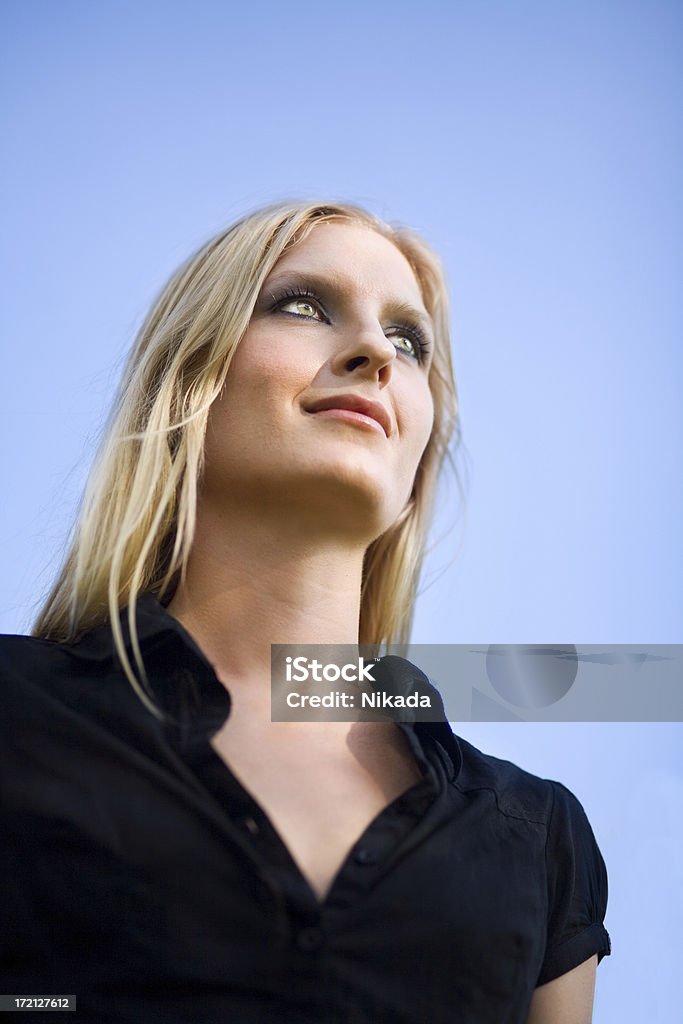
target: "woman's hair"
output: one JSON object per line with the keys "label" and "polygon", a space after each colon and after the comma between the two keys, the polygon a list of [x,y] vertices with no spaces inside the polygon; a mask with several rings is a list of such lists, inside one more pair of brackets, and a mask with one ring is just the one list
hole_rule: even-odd
{"label": "woman's hair", "polygon": [[124,643],[120,610],[127,606],[131,646],[141,680],[147,682],[135,626],[135,605],[139,594],[150,591],[163,600],[183,577],[195,532],[198,486],[202,475],[205,434],[210,407],[223,388],[233,355],[248,326],[260,289],[280,258],[321,222],[347,222],[366,226],[390,240],[411,264],[434,326],[435,345],[429,380],[435,411],[432,433],[417,469],[412,496],[394,524],[368,547],[364,557],[358,641],[371,645],[407,643],[440,469],[447,455],[454,466],[448,444],[459,435],[458,407],[451,358],[447,293],[440,262],[425,242],[410,230],[385,223],[360,207],[345,203],[284,202],[259,209],[208,241],[174,274],[158,296],[136,338],[85,492],[63,567],[33,627],[33,636],[70,643],[96,626],[110,621],[114,644],[125,673],[140,698],[153,713],[161,715],[136,676]]}

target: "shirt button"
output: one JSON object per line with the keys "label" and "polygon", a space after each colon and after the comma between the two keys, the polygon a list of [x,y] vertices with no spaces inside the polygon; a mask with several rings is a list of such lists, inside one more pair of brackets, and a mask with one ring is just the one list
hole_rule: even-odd
{"label": "shirt button", "polygon": [[368,847],[359,847],[354,854],[354,859],[358,864],[365,865],[372,865],[376,863],[378,859],[378,857],[375,851]]}
{"label": "shirt button", "polygon": [[258,835],[260,831],[258,823],[256,822],[254,818],[250,816],[244,819],[244,823],[249,832],[254,836]]}
{"label": "shirt button", "polygon": [[308,927],[298,933],[296,941],[298,947],[303,951],[308,952],[312,952],[320,948],[323,943],[323,934],[320,928],[314,927]]}

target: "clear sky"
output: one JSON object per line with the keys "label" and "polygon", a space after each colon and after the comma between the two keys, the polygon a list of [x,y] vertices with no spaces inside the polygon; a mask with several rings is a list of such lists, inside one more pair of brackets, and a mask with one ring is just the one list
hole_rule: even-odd
{"label": "clear sky", "polygon": [[[452,294],[453,353],[461,404],[466,516],[453,487],[444,493],[437,532],[456,524],[430,556],[412,635],[415,643],[683,643],[683,545],[681,203],[683,5],[661,0],[423,0],[340,4],[142,0],[5,0],[0,10],[2,135],[2,300],[3,570],[0,582],[0,630],[25,632],[54,573],[125,353],[152,297],[178,263],[212,233],[260,203],[287,197],[345,198],[419,229],[444,258]],[[680,1003],[683,897],[674,851],[682,842],[683,734],[681,725],[456,725],[456,730],[484,749],[570,786],[585,806],[609,868],[608,925],[615,951],[598,969],[595,1024],[670,1024]]]}

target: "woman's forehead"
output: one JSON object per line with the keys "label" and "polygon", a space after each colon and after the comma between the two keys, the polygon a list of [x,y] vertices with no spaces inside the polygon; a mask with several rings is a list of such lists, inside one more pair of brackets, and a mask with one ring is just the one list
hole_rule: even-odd
{"label": "woman's forehead", "polygon": [[333,222],[315,225],[305,237],[297,242],[279,259],[268,278],[269,283],[290,271],[307,272],[328,276],[347,289],[369,294],[378,293],[399,301],[410,301],[424,305],[421,287],[408,260],[393,242],[372,228],[358,223]]}

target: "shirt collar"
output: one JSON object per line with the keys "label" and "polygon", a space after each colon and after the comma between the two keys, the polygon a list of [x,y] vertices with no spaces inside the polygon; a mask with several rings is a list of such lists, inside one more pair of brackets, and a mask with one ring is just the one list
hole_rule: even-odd
{"label": "shirt collar", "polygon": [[[213,667],[199,646],[178,620],[171,616],[157,597],[151,593],[144,593],[136,601],[136,625],[140,647],[154,697],[166,712],[179,722],[186,721],[190,713],[194,730],[210,733],[220,727],[229,714],[231,700],[228,692],[217,676]],[[427,738],[437,743],[445,757],[447,770],[452,782],[458,778],[462,762],[461,748],[446,716],[441,695],[422,670],[408,660],[395,655],[385,655],[378,663],[380,674],[378,681],[384,688],[396,693],[418,692],[429,694],[437,721],[405,721],[401,727],[414,733],[419,740]],[[117,662],[111,627],[106,623],[88,632],[77,643],[70,645],[73,655],[88,661],[101,662]],[[125,647],[132,661],[132,647],[128,622],[128,609],[119,612]]]}

